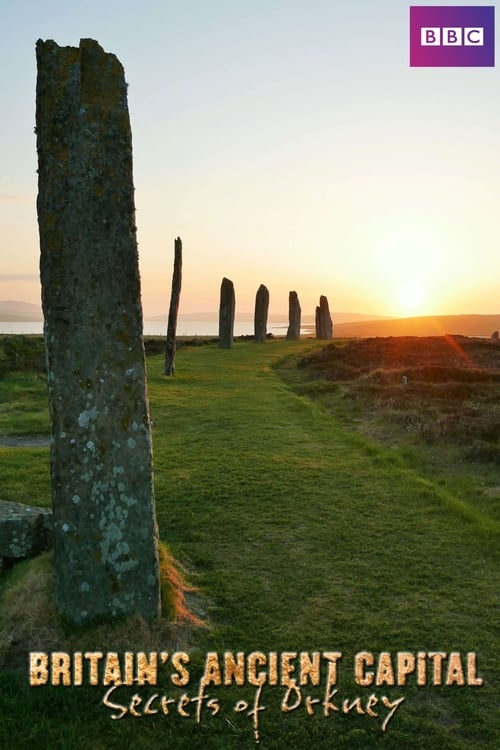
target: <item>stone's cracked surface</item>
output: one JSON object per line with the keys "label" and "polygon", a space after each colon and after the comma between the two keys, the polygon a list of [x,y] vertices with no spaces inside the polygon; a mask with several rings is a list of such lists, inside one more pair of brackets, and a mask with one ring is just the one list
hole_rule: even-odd
{"label": "stone's cracked surface", "polygon": [[132,146],[123,68],[115,56],[104,52],[95,40],[83,39],[78,48],[60,47],[53,41],[37,42],[37,143],[39,170],[38,216],[41,252],[40,260],[52,436],[51,467],[53,494],[57,597],[60,610],[76,624],[115,614],[139,613],[150,619],[159,613],[160,604],[156,522],[154,508],[150,428],[146,388],[132,170]]}

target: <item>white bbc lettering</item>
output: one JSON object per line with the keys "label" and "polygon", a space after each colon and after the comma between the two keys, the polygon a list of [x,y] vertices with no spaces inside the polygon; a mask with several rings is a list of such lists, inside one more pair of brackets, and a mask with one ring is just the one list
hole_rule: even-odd
{"label": "white bbc lettering", "polygon": [[442,28],[442,42],[443,46],[462,46],[462,28],[458,27],[452,27],[448,28]]}
{"label": "white bbc lettering", "polygon": [[438,27],[421,27],[421,46],[440,46],[440,33],[441,29]]}
{"label": "white bbc lettering", "polygon": [[464,46],[484,46],[484,28],[464,28]]}
{"label": "white bbc lettering", "polygon": [[480,27],[421,27],[420,40],[421,46],[484,46],[484,28]]}

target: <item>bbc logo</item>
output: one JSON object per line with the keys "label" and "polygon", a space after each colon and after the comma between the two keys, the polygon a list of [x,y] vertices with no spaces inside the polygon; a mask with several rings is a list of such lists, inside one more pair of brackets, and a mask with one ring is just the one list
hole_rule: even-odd
{"label": "bbc logo", "polygon": [[469,28],[453,27],[447,28],[433,27],[423,28],[421,30],[421,46],[484,46],[484,28]]}
{"label": "bbc logo", "polygon": [[493,67],[495,63],[495,8],[491,6],[410,6],[410,67]]}

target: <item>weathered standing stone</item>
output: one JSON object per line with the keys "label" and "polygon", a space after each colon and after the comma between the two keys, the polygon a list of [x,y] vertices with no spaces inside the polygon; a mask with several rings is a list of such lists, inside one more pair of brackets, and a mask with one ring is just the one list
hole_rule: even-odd
{"label": "weathered standing stone", "polygon": [[235,295],[233,282],[227,278],[223,278],[221,285],[220,296],[219,321],[219,347],[226,349],[232,348],[233,344],[234,319],[235,315]]}
{"label": "weathered standing stone", "polygon": [[269,291],[265,285],[261,284],[256,295],[254,319],[254,338],[256,342],[265,342],[267,333],[267,323],[269,304]]}
{"label": "weathered standing stone", "polygon": [[153,487],[151,435],[147,401],[132,173],[132,150],[124,71],[116,56],[104,53],[95,40],[83,39],[79,48],[60,47],[52,41],[37,41],[38,70],[36,116],[39,175],[38,216],[41,252],[40,263],[52,438],[51,461],[57,598],[60,611],[72,622],[83,623],[98,618],[138,612],[149,619],[160,612],[160,598],[157,540]]}
{"label": "weathered standing stone", "polygon": [[333,325],[329,309],[327,297],[322,295],[320,298],[320,304],[316,308],[315,322],[316,324],[316,337],[320,339],[332,339],[333,335]]}
{"label": "weathered standing stone", "polygon": [[176,339],[177,320],[182,278],[182,242],[180,236],[174,240],[174,265],[172,281],[171,296],[167,328],[166,350],[165,361],[165,375],[170,376],[174,374],[175,365]]}
{"label": "weathered standing stone", "polygon": [[300,340],[301,318],[301,309],[296,291],[290,291],[289,296],[289,323],[286,338],[290,340]]}

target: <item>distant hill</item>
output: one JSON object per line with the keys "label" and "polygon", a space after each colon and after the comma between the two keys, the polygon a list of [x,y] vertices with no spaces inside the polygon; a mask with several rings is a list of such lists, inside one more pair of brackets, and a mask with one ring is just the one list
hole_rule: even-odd
{"label": "distant hill", "polygon": [[[390,318],[382,316],[377,316],[359,313],[333,312],[334,321],[341,323],[372,320],[385,320]],[[179,312],[179,321],[193,321],[214,322],[218,321],[219,313],[214,311],[209,312],[187,313]],[[286,326],[288,325],[288,314],[278,313],[269,313],[269,319],[275,323],[281,323]],[[255,314],[247,312],[236,312],[235,317],[236,321],[241,322],[252,322]],[[168,314],[164,314],[152,317],[146,315],[144,320],[163,322],[167,322]],[[314,325],[314,315],[302,315],[301,320],[304,325]]]}
{"label": "distant hill", "polygon": [[[43,321],[42,306],[13,300],[0,300],[0,320],[7,322],[37,322]],[[219,314],[216,310],[207,312],[185,313],[179,312],[179,326],[184,322],[196,321],[209,322],[217,322]],[[342,323],[371,320],[386,319],[381,316],[373,316],[368,314],[336,312],[333,314],[335,322]],[[269,313],[269,319],[275,324],[288,325],[288,314],[280,313],[275,314]],[[236,322],[253,322],[254,314],[250,312],[236,312]],[[165,313],[157,316],[144,316],[144,320],[151,321],[166,322],[169,314]],[[314,315],[302,315],[302,321],[303,325],[314,325]]]}
{"label": "distant hill", "polygon": [[395,336],[426,336],[450,334],[454,334],[467,336],[490,337],[495,330],[500,331],[500,314],[495,315],[471,315],[431,316],[407,318],[394,318],[390,319],[340,323],[336,324],[334,318],[334,337],[347,338],[359,338]]}

